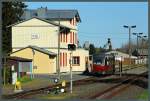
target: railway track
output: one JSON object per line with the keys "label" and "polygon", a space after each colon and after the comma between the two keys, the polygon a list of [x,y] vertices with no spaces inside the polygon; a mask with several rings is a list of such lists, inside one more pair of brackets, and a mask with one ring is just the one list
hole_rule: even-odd
{"label": "railway track", "polygon": [[[33,96],[37,94],[42,94],[48,91],[54,90],[53,89],[57,86],[61,86],[61,84],[57,84],[55,85],[51,85],[47,87],[37,89],[28,91],[24,91],[22,92],[9,95],[2,95],[2,98],[7,99],[18,99],[22,98],[24,99],[30,97],[28,96]],[[128,87],[121,87],[124,83],[125,84],[129,83],[135,79],[137,79],[139,77],[143,77],[144,74],[144,77],[146,73],[143,73],[139,75],[127,75],[127,79],[124,80],[124,78],[121,78],[119,82],[122,82],[118,84],[116,84],[116,85],[109,88],[102,92],[98,92],[98,93],[87,98],[92,99],[94,99],[103,95],[109,92],[114,90],[114,89],[119,87],[123,88],[121,89],[126,88]],[[105,75],[107,76],[97,77],[91,77],[80,80],[73,81],[73,86],[86,85],[95,83],[99,83],[102,81],[100,80],[106,77],[113,76],[111,75]],[[66,84],[66,88],[69,88],[70,82],[67,82]],[[117,92],[119,92],[118,90]],[[111,96],[113,96],[112,94]]]}
{"label": "railway track", "polygon": [[[55,85],[51,85],[46,87],[33,90],[27,91],[25,91],[18,93],[6,95],[2,95],[2,98],[7,99],[21,99],[24,98],[22,99],[27,98],[30,96],[36,95],[37,94],[44,93],[48,91],[52,91],[55,87],[59,86],[60,88],[61,84],[57,84]],[[74,86],[83,85],[87,84],[88,81],[88,84],[92,83],[94,83],[95,79],[94,77],[90,77],[88,78],[87,78],[79,80],[73,81],[73,84]],[[69,87],[70,83],[69,80],[66,84],[66,88]],[[104,76],[100,77],[100,78],[104,77],[108,77],[110,75],[108,75]]]}
{"label": "railway track", "polygon": [[114,96],[118,94],[122,91],[123,91],[129,87],[134,83],[140,79],[144,77],[142,76],[148,73],[147,72],[137,75],[131,76],[118,84],[114,85],[115,86],[109,87],[109,88],[104,90],[104,91],[99,92],[91,96],[85,98],[88,99],[110,99]]}
{"label": "railway track", "polygon": [[[29,96],[37,94],[42,93],[46,91],[51,90],[57,86],[60,86],[62,84],[57,84],[55,85],[51,85],[46,87],[33,90],[27,91],[25,91],[18,93],[7,95],[2,95],[2,98],[7,99],[14,99],[27,98]],[[91,78],[87,78],[84,80],[89,79]],[[68,86],[68,81],[67,84]],[[78,81],[80,81],[79,79]]]}

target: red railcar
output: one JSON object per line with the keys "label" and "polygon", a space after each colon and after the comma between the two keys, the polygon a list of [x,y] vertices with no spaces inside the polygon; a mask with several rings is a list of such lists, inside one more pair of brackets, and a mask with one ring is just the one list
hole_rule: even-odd
{"label": "red railcar", "polygon": [[95,57],[94,56],[95,60],[93,60],[92,72],[91,70],[92,73],[105,74],[112,74],[113,72],[113,64],[112,66],[113,61],[113,57],[109,56],[110,57],[102,55],[100,56]]}

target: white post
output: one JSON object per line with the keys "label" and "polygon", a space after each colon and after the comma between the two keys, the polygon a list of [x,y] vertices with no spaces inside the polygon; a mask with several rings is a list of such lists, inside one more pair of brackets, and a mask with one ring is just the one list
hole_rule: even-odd
{"label": "white post", "polygon": [[32,61],[32,78],[34,78],[34,59],[35,51],[32,49],[33,56],[32,59],[33,63]]}

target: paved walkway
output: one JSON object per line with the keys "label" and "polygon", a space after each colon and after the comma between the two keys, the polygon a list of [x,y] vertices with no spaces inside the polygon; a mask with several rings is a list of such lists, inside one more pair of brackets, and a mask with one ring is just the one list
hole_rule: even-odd
{"label": "paved walkway", "polygon": [[[22,88],[24,91],[33,90],[31,89],[36,89],[49,86],[50,85],[56,84],[54,82],[54,78],[56,78],[59,76],[56,74],[50,74],[52,75],[48,74],[43,75],[45,74],[42,75],[35,75],[34,78],[36,78],[32,81],[22,84]],[[14,85],[6,85],[8,86],[3,87],[2,94],[11,94],[15,93],[14,90]],[[76,80],[85,79],[83,78],[88,78],[89,76],[82,75],[81,73],[73,73],[73,81]],[[63,80],[69,81],[70,79],[70,74],[68,73],[63,73],[61,74],[61,78],[60,82]]]}
{"label": "paved walkway", "polygon": [[[129,74],[140,74],[148,71],[148,67],[136,67],[138,68],[127,69],[129,70],[122,71],[122,73]],[[120,72],[116,73],[119,74],[119,73]]]}
{"label": "paved walkway", "polygon": [[[58,74],[50,74],[44,75],[46,74],[41,75],[43,74],[39,75],[40,74],[36,75],[35,74],[35,78],[42,78],[50,80],[51,83],[54,83],[54,79],[57,78],[58,78]],[[82,74],[82,73],[73,73],[73,77],[72,75],[73,81],[82,79],[90,77]],[[64,80],[69,81],[70,79],[70,73],[61,73],[60,76],[60,81]]]}

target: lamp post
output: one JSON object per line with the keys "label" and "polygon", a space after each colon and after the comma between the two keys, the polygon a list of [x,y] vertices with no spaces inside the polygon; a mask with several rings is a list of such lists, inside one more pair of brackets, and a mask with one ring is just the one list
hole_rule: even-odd
{"label": "lamp post", "polygon": [[[143,42],[147,36],[146,35],[144,36],[140,36],[140,37],[142,40],[142,48],[141,46],[142,50],[142,56],[143,54],[144,47]],[[144,58],[143,59],[144,61]]]}
{"label": "lamp post", "polygon": [[[134,33],[132,34],[137,36],[137,52],[138,54],[138,39],[140,36],[141,35],[144,33]],[[139,56],[137,53],[137,59],[139,60]],[[139,63],[139,62],[138,60],[138,65]]]}
{"label": "lamp post", "polygon": [[60,33],[64,31],[66,28],[61,29],[60,20],[60,15],[59,13],[59,18],[58,27],[59,25],[57,32],[58,30],[58,45],[57,58],[57,67],[58,79],[60,80],[61,77],[59,76],[61,76],[60,73],[61,75],[60,70]]}
{"label": "lamp post", "polygon": [[135,24],[134,26],[127,26],[125,25],[122,27],[130,29],[129,30],[129,68],[131,64],[131,28],[136,28]]}

